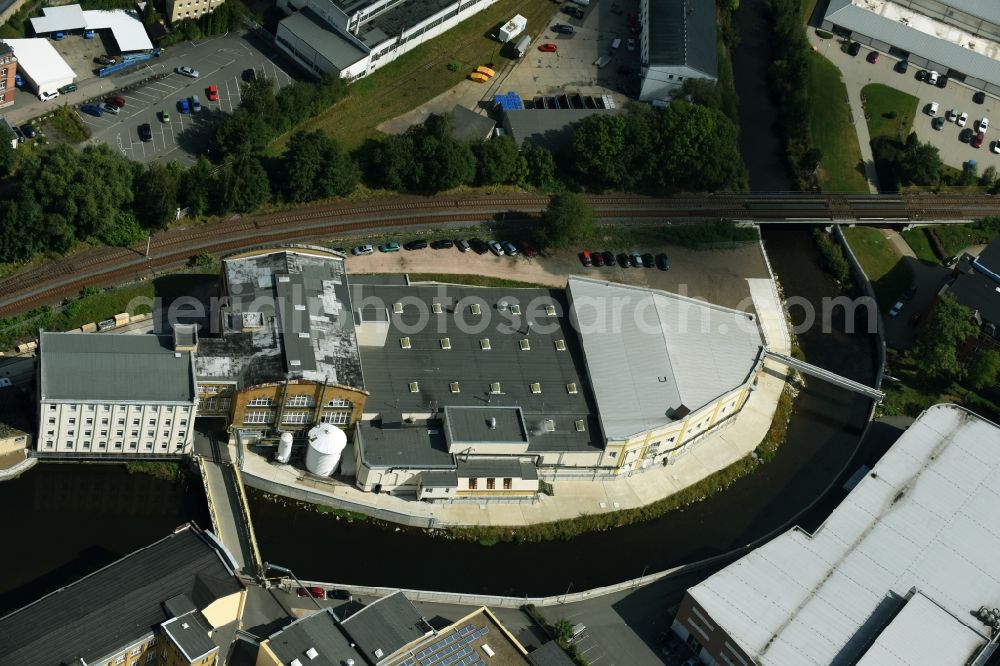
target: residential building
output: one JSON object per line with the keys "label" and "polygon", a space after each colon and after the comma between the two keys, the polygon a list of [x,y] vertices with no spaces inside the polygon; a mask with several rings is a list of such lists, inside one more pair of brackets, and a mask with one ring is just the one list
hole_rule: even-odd
{"label": "residential building", "polygon": [[168,536],[42,598],[0,619],[0,664],[67,664],[201,666],[221,663],[219,643],[228,648],[245,600],[246,589],[236,575],[234,566],[215,538],[189,523]]}
{"label": "residential building", "polygon": [[191,352],[176,351],[170,336],[41,332],[39,339],[39,421],[36,453],[41,457],[80,458],[177,458],[188,454],[192,447],[196,400],[196,384]]}
{"label": "residential building", "polygon": [[873,468],[854,476],[857,485],[812,534],[796,526],[686,592],[672,628],[694,650],[704,664],[797,666],[801,664],[934,664],[940,666],[983,664],[995,649],[1000,622],[1000,559],[995,556],[1000,548],[996,517],[1000,512],[1000,427],[956,405],[935,405],[920,415]]}
{"label": "residential building", "polygon": [[853,40],[906,60],[916,66],[935,71],[995,95],[1000,94],[1000,4],[987,0],[830,0],[822,25],[824,29],[847,35]]}
{"label": "residential building", "polygon": [[367,75],[493,4],[497,0],[363,0],[359,2],[348,0],[284,0],[278,7],[295,12],[278,23],[275,45],[315,77],[332,74],[352,81]]}
{"label": "residential building", "polygon": [[17,60],[12,47],[4,43],[0,43],[0,108],[8,106],[14,103],[17,91],[15,84],[17,71]]}
{"label": "residential building", "polygon": [[301,246],[244,251],[223,260],[223,306],[215,322],[219,329],[216,335],[198,335],[183,328],[183,345],[195,352],[200,417],[219,419],[219,428],[229,428],[244,443],[276,438],[279,431],[292,432],[301,437],[317,423],[330,423],[347,430],[360,418],[367,398],[362,373],[343,255],[321,248]]}
{"label": "residential building", "polygon": [[1000,278],[1000,239],[995,239],[976,257],[966,255],[960,258],[949,281],[940,292],[949,295],[956,301],[971,310],[976,324],[979,330],[977,335],[965,341],[959,349],[959,356],[965,361],[982,349],[1000,351]]}
{"label": "residential building", "polygon": [[205,14],[211,13],[222,4],[226,0],[167,0],[166,9],[166,14],[171,24],[184,20],[196,19]]}
{"label": "residential building", "polygon": [[23,454],[31,441],[31,436],[23,430],[8,423],[0,417],[0,458],[14,454]]}
{"label": "residential building", "polygon": [[658,104],[667,103],[688,79],[718,80],[718,72],[715,7],[714,3],[697,0],[640,0],[639,8],[640,36],[639,40],[641,85],[639,100]]}

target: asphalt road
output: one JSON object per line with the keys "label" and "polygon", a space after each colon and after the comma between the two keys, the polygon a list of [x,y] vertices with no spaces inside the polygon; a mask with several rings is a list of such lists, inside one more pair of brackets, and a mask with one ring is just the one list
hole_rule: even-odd
{"label": "asphalt road", "polygon": [[[253,68],[257,75],[269,77],[279,89],[295,80],[274,58],[276,53],[262,51],[257,44],[241,36],[232,35],[184,47],[164,58],[151,63],[146,69],[149,74],[165,74],[164,78],[113,94],[122,96],[127,102],[118,115],[105,113],[99,118],[77,111],[92,133],[90,144],[106,143],[126,156],[141,163],[176,161],[184,165],[192,164],[206,148],[212,125],[223,114],[230,114],[241,102],[240,87],[243,71]],[[197,94],[202,106],[201,113],[181,114],[178,104],[181,99],[190,98]],[[138,128],[142,123],[150,123],[153,140],[144,143],[139,139]],[[174,69],[182,64],[198,70],[200,77],[195,79],[177,74]],[[208,86],[217,85],[218,101],[208,101]],[[163,122],[163,111],[169,113],[169,122]]]}

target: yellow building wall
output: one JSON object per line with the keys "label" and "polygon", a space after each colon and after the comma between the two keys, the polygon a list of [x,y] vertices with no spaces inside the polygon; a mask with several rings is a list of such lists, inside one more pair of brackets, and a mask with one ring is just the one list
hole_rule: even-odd
{"label": "yellow building wall", "polygon": [[0,456],[25,451],[28,441],[28,434],[21,433],[16,435],[0,438]]}
{"label": "yellow building wall", "polygon": [[260,648],[257,655],[256,666],[285,666],[276,656],[271,649],[267,639],[260,644]]}
{"label": "yellow building wall", "polygon": [[[261,428],[289,430],[300,430],[307,429],[320,422],[324,414],[347,412],[347,423],[333,423],[349,433],[363,412],[369,394],[365,391],[337,384],[325,384],[301,380],[260,385],[236,392],[233,397],[230,421],[233,427]],[[286,421],[278,422],[280,412],[286,417],[291,413],[305,413],[305,422],[299,423]],[[331,401],[344,400],[351,402],[351,407],[327,406]],[[270,420],[262,423],[259,418],[247,418],[249,413],[267,415]],[[296,398],[305,399],[305,403],[296,403]],[[269,404],[251,404],[268,400]]]}
{"label": "yellow building wall", "polygon": [[203,609],[202,613],[212,626],[212,628],[217,628],[233,622],[239,619],[244,603],[246,593],[245,589],[238,592],[219,599]]}

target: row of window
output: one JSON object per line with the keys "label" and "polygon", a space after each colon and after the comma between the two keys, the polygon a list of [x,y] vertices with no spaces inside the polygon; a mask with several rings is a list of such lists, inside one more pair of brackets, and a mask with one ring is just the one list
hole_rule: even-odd
{"label": "row of window", "polygon": [[[298,394],[287,397],[284,403],[286,407],[314,407],[316,403],[314,396]],[[273,398],[259,396],[248,401],[247,406],[254,407],[276,407],[277,403]],[[351,401],[337,398],[329,400],[325,403],[324,407],[339,408],[350,408],[354,405]]]}
{"label": "row of window", "polygon": [[[76,417],[70,417],[66,420],[68,425],[76,425],[77,421]],[[84,420],[86,425],[94,425],[94,418],[89,417]],[[140,426],[140,418],[132,418],[132,426]],[[163,423],[163,427],[170,427],[172,423],[172,419],[165,419]],[[156,426],[157,420],[155,419],[147,419],[148,426]],[[124,426],[126,420],[124,417],[117,419],[117,425]],[[109,425],[110,418],[101,418],[101,425]],[[51,425],[56,424],[56,417],[49,417],[47,422]],[[179,419],[179,426],[187,426],[187,419]]]}
{"label": "row of window", "polygon": [[228,412],[231,404],[231,398],[227,397],[221,398],[212,397],[206,398],[199,404],[199,411],[204,412]]}
{"label": "row of window", "polygon": [[[97,406],[90,404],[83,405],[83,409],[79,409],[77,404],[64,405],[66,411],[73,412],[80,411],[95,412]],[[126,408],[129,406],[120,405],[103,404],[99,406],[101,411],[110,411],[117,407]],[[144,408],[154,413],[159,412],[159,405],[149,405]],[[56,411],[59,405],[51,402],[48,406],[48,411]],[[178,408],[181,414],[187,414],[190,408],[186,406],[182,406]],[[164,407],[168,411],[175,409],[172,407]],[[143,407],[137,407],[133,406],[137,409],[143,409]]]}
{"label": "row of window", "polygon": [[[119,440],[113,443],[113,450],[124,451],[124,442]],[[108,447],[108,442],[105,440],[97,442],[96,450],[106,450]],[[155,444],[151,441],[146,441],[143,446],[143,451],[153,451]],[[74,440],[66,440],[64,443],[64,450],[74,450]],[[92,440],[85,440],[81,442],[81,449],[91,450]],[[139,443],[136,441],[131,441],[128,447],[130,451],[139,451]],[[52,450],[55,448],[55,441],[50,439],[45,442],[45,449]],[[160,451],[167,451],[169,447],[169,442],[161,442],[159,446]],[[174,447],[175,452],[183,450],[183,443],[177,443]]]}
{"label": "row of window", "polygon": [[[274,422],[276,416],[275,412],[254,410],[246,412],[243,420],[243,424],[269,424]],[[330,411],[321,413],[320,422],[338,425],[345,425],[349,423],[351,411]],[[284,424],[306,424],[312,422],[312,412],[304,411],[292,411],[283,413],[281,421]]]}
{"label": "row of window", "polygon": [[[155,438],[155,430],[146,430],[146,438]],[[75,436],[75,429],[68,429],[64,434],[70,437]],[[130,438],[139,438],[139,430],[132,430]],[[179,431],[177,434],[178,438],[184,439],[186,435],[186,431]],[[116,437],[124,437],[124,430],[116,430]],[[55,429],[50,429],[46,432],[49,437],[55,436]],[[83,435],[86,437],[92,436],[92,430],[89,429],[84,431]],[[167,431],[161,432],[161,437],[165,438],[169,438],[171,434]],[[108,437],[108,430],[101,430],[100,432],[102,437]]]}
{"label": "row of window", "polygon": [[[496,490],[496,478],[486,478],[486,490]],[[470,478],[468,481],[468,490],[476,490],[478,486],[478,479],[474,478]],[[503,489],[508,490],[512,489],[512,478],[503,478]]]}

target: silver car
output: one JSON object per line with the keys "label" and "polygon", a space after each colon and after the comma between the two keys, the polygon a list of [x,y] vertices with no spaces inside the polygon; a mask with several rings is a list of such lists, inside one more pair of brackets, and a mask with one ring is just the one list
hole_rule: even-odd
{"label": "silver car", "polygon": [[198,71],[188,66],[180,66],[175,69],[176,73],[192,78],[199,78],[200,74]]}
{"label": "silver car", "polygon": [[497,256],[504,256],[505,252],[503,248],[500,243],[495,240],[488,241],[488,246],[491,252]]}

